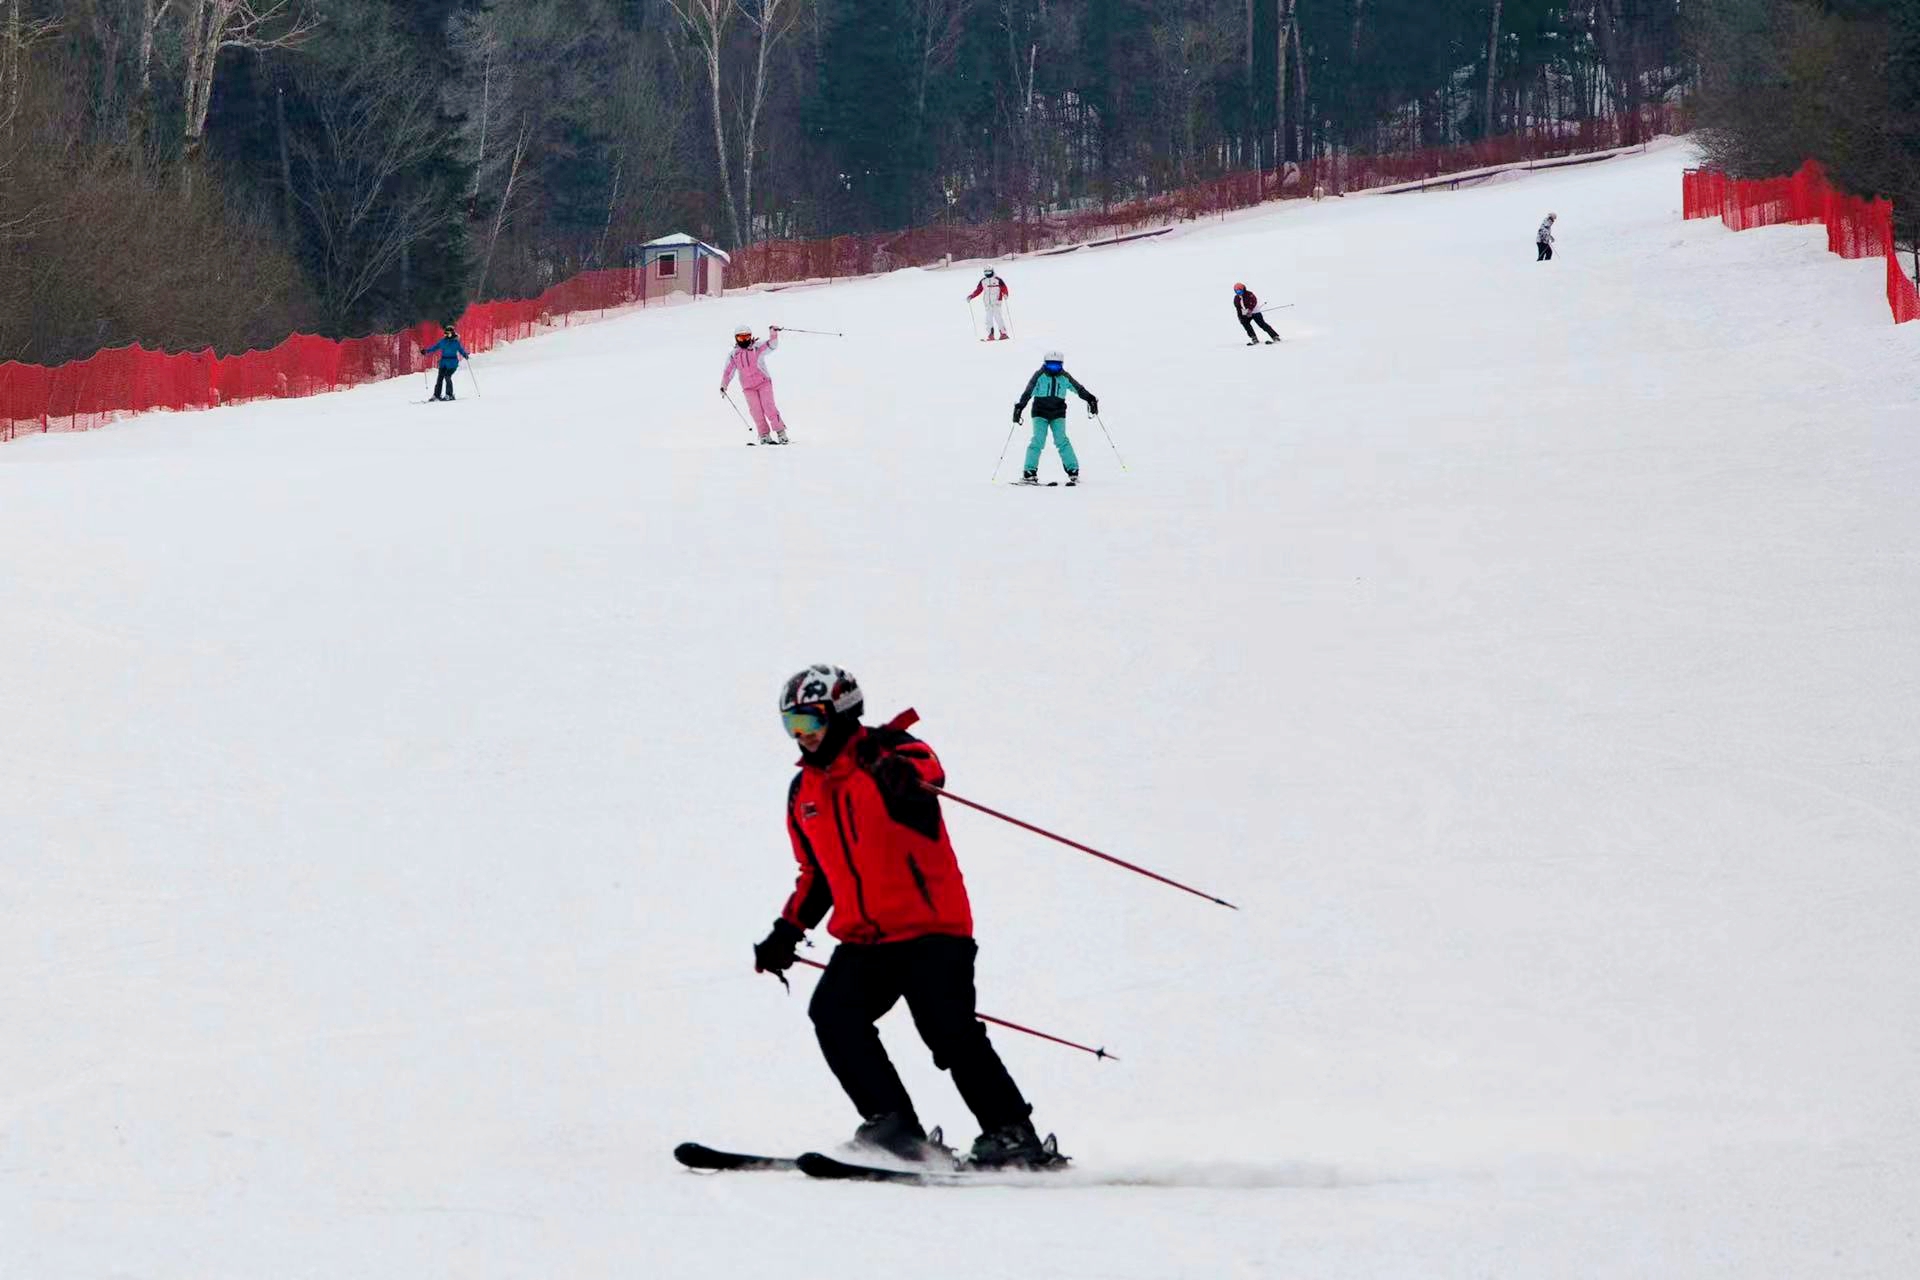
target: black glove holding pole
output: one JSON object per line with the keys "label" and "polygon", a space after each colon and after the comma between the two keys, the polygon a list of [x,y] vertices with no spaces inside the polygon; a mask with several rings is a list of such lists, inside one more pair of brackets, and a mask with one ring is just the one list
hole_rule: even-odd
{"label": "black glove holding pole", "polygon": [[797,947],[804,937],[803,930],[782,918],[776,920],[769,935],[753,947],[756,973],[767,972],[781,975],[796,962]]}

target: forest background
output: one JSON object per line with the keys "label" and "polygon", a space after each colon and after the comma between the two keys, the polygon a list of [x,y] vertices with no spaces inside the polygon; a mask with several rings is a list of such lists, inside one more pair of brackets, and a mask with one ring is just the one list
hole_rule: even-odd
{"label": "forest background", "polygon": [[271,345],[292,331],[347,337],[457,315],[471,299],[529,296],[579,271],[632,264],[645,239],[683,229],[722,245],[1035,215],[1137,199],[1225,173],[1353,152],[1394,152],[1552,128],[1686,96],[1713,157],[1746,175],[1786,172],[1813,154],[1855,191],[1894,196],[1906,219],[1920,207],[1920,0],[409,0],[0,0],[0,358],[51,364],[122,344],[228,353]]}

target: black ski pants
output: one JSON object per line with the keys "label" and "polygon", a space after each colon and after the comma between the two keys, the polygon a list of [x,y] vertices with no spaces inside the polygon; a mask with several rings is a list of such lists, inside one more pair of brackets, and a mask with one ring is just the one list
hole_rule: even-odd
{"label": "black ski pants", "polygon": [[974,965],[978,947],[971,938],[931,935],[900,942],[837,946],[812,996],[809,1012],[825,1059],[864,1120],[895,1112],[918,1118],[910,1098],[873,1025],[903,997],[936,1066],[947,1071],[984,1132],[1027,1118],[1031,1111],[975,1016]]}
{"label": "black ski pants", "polygon": [[1543,261],[1550,260],[1553,256],[1553,250],[1551,244],[1543,241],[1537,243],[1537,261]]}
{"label": "black ski pants", "polygon": [[1255,335],[1253,326],[1257,324],[1269,337],[1277,341],[1278,335],[1265,320],[1261,312],[1256,311],[1248,315],[1240,317],[1240,321],[1250,341],[1258,341]]}
{"label": "black ski pants", "polygon": [[438,374],[433,393],[433,399],[454,399],[453,381],[456,368],[441,366],[438,370]]}

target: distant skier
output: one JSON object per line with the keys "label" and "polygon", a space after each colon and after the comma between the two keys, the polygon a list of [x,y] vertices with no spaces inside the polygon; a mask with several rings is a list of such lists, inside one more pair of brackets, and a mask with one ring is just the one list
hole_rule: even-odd
{"label": "distant skier", "polygon": [[983,270],[982,278],[968,298],[969,303],[976,297],[982,297],[987,329],[985,341],[1004,340],[1010,337],[1004,316],[1004,302],[1010,290],[1003,278],[997,276],[994,268],[988,267]]}
{"label": "distant skier", "polygon": [[1537,256],[1536,261],[1546,261],[1553,258],[1553,228],[1557,218],[1557,213],[1550,212],[1540,226],[1536,236]]}
{"label": "distant skier", "polygon": [[461,342],[452,323],[443,326],[443,337],[432,345],[421,349],[422,356],[438,353],[438,373],[431,400],[436,401],[451,401],[455,399],[453,377],[462,359],[471,359],[470,355]]}
{"label": "distant skier", "polygon": [[724,397],[734,376],[738,373],[744,396],[757,429],[759,443],[785,445],[789,443],[784,422],[775,403],[772,380],[763,363],[765,355],[777,349],[780,328],[773,325],[765,342],[756,342],[751,328],[743,327],[735,332],[735,346],[724,369],[720,392]]}
{"label": "distant skier", "polygon": [[1280,342],[1278,335],[1264,319],[1256,295],[1242,283],[1235,283],[1234,288],[1234,299],[1236,315],[1248,339],[1248,345],[1259,345],[1259,340],[1253,331],[1256,324],[1268,335],[1267,340],[1270,344]]}
{"label": "distant skier", "polygon": [[1079,477],[1077,456],[1067,436],[1065,420],[1066,408],[1064,396],[1069,391],[1081,398],[1091,414],[1098,414],[1098,398],[1064,370],[1064,355],[1058,351],[1049,351],[1023,391],[1013,410],[1013,422],[1018,423],[1030,399],[1032,403],[1032,433],[1025,457],[1022,484],[1037,484],[1037,468],[1050,431],[1066,472],[1069,486],[1077,485]]}
{"label": "distant skier", "polygon": [[826,1061],[863,1119],[854,1140],[912,1161],[940,1158],[873,1024],[903,998],[936,1066],[947,1071],[983,1130],[971,1149],[971,1164],[986,1167],[1040,1167],[1063,1162],[1050,1140],[1041,1142],[1029,1117],[1032,1111],[975,1016],[975,954],[969,899],[936,796],[922,784],[943,785],[945,774],[932,749],[904,731],[915,719],[909,711],[881,728],[862,726],[863,694],[854,678],[841,668],[817,663],[788,679],[778,702],[783,725],[802,751],[798,773],[789,788],[785,823],[799,868],[797,884],[767,937],[753,948],[756,972],[781,974],[795,963],[797,944],[832,909],[828,932],[839,941],[815,989],[808,1010]]}

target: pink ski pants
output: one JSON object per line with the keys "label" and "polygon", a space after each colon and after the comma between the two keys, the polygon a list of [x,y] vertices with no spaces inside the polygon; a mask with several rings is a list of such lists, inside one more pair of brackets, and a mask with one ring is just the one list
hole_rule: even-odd
{"label": "pink ski pants", "polygon": [[773,386],[770,381],[753,388],[741,388],[761,440],[767,439],[770,431],[785,432],[786,428],[775,402]]}

